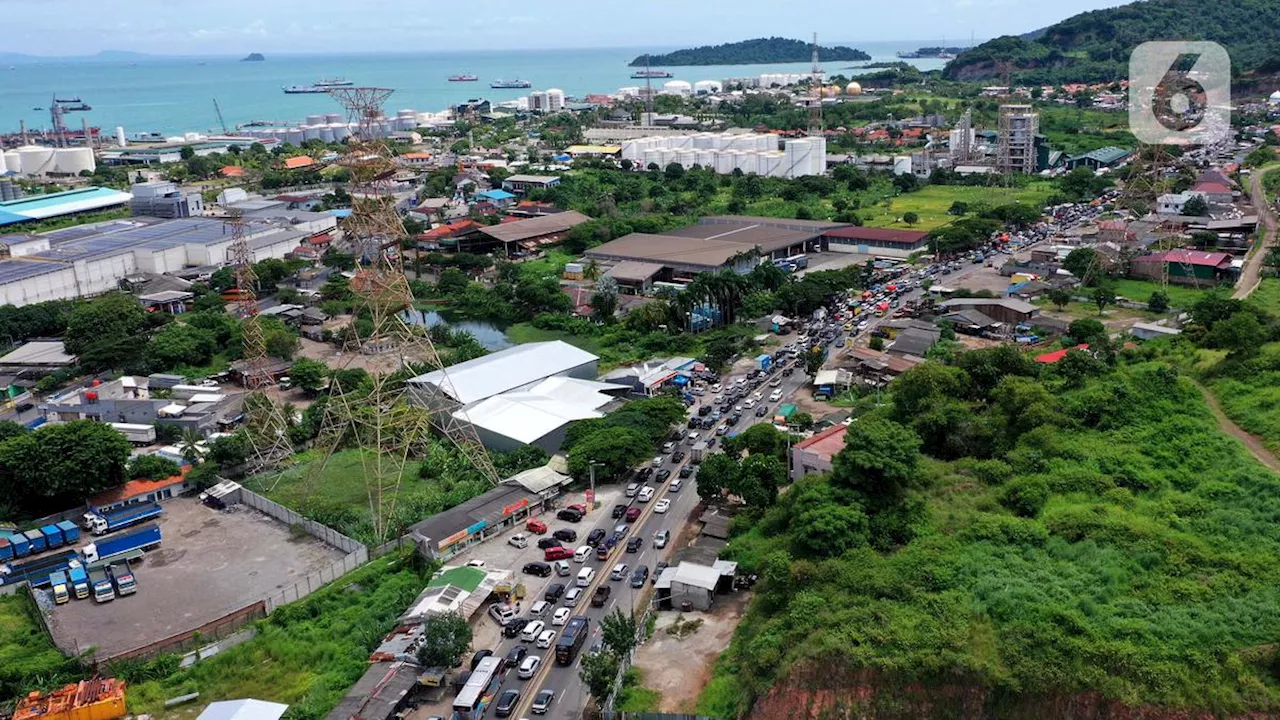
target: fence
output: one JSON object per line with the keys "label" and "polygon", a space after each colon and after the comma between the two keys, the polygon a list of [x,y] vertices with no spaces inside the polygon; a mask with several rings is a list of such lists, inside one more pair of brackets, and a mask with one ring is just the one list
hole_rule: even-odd
{"label": "fence", "polygon": [[305,597],[326,584],[341,577],[365,563],[369,561],[369,551],[362,546],[357,551],[349,553],[330,565],[308,575],[300,581],[265,599],[267,614],[271,613],[279,606],[293,602]]}
{"label": "fence", "polygon": [[196,649],[212,640],[220,640],[232,635],[247,623],[265,617],[268,613],[266,600],[260,600],[251,604],[215,619],[196,628],[114,655],[109,658],[99,658],[100,661],[118,660],[132,658],[146,658],[165,653],[186,651]]}
{"label": "fence", "polygon": [[239,491],[241,503],[278,520],[292,527],[299,527],[309,534],[346,553],[352,553],[363,550],[367,553],[366,546],[320,523],[310,520],[279,504],[242,487]]}

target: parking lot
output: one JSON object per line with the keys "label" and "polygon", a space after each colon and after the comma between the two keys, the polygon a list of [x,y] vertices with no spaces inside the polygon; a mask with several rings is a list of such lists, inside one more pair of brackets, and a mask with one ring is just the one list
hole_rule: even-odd
{"label": "parking lot", "polygon": [[59,647],[81,650],[95,646],[99,656],[108,657],[200,627],[294,583],[314,571],[339,559],[343,553],[306,534],[296,537],[287,526],[240,504],[218,512],[191,498],[178,498],[165,503],[160,525],[162,536],[161,546],[147,553],[136,569],[138,593],[102,604],[83,598],[54,608],[51,601],[42,603],[49,626]]}

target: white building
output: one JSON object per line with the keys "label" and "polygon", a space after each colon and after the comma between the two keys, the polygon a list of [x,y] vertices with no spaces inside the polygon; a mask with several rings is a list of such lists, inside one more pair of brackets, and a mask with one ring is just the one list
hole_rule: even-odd
{"label": "white building", "polygon": [[1190,200],[1192,196],[1188,193],[1178,193],[1176,194],[1165,194],[1160,196],[1157,200],[1157,214],[1166,215],[1181,215],[1186,202]]}
{"label": "white building", "polygon": [[826,173],[826,138],[818,137],[787,140],[780,148],[778,135],[750,133],[698,133],[691,135],[668,135],[633,138],[622,141],[621,156],[644,168],[656,163],[660,168],[675,162],[686,168],[698,165],[727,175],[735,170],[766,176],[790,178]]}
{"label": "white building", "polygon": [[553,88],[546,91],[547,111],[551,113],[560,112],[564,110],[566,103],[566,96],[563,90],[557,88]]}

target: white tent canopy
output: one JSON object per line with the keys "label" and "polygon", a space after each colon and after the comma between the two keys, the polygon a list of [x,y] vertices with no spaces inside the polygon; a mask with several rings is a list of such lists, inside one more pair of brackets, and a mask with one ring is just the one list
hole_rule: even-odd
{"label": "white tent canopy", "polygon": [[198,716],[197,720],[279,720],[288,709],[289,705],[252,699],[236,700],[213,702]]}

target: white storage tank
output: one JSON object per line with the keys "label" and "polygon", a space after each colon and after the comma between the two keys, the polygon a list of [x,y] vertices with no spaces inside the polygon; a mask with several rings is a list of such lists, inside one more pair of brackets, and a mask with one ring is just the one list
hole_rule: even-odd
{"label": "white storage tank", "polygon": [[326,143],[330,143],[335,142],[334,130],[332,126],[326,124],[320,126],[317,128],[319,139]]}
{"label": "white storage tank", "polygon": [[331,125],[335,123],[341,124],[345,124],[344,118],[341,114],[335,113],[329,113],[324,116],[325,118],[324,122]]}
{"label": "white storage tank", "polygon": [[350,137],[351,134],[349,126],[345,123],[338,122],[336,123],[331,123],[330,126],[333,132],[335,142],[340,142]]}
{"label": "white storage tank", "polygon": [[715,163],[716,151],[708,149],[695,150],[697,164],[708,169],[715,169]]}
{"label": "white storage tank", "polygon": [[706,150],[713,149],[714,145],[713,135],[709,133],[699,133],[692,136],[693,140],[693,148],[700,150]]}
{"label": "white storage tank", "polygon": [[9,172],[16,174],[22,174],[21,155],[15,150],[14,150],[4,153],[6,166]]}
{"label": "white storage tank", "polygon": [[709,80],[701,80],[694,83],[693,88],[695,94],[707,94],[722,92],[722,85],[719,81]]}
{"label": "white storage tank", "polygon": [[910,156],[905,155],[903,156],[894,156],[893,161],[893,175],[904,175],[912,173],[912,161]]}
{"label": "white storage tank", "polygon": [[670,137],[670,147],[676,150],[689,149],[693,149],[693,141],[692,136],[684,135]]}
{"label": "white storage tank", "polygon": [[647,169],[651,165],[657,165],[662,168],[662,149],[648,149],[643,152],[642,161],[643,166]]}
{"label": "white storage tank", "polygon": [[776,151],[760,153],[760,165],[759,174],[763,176],[774,177],[778,177],[781,173],[782,167],[784,160],[784,154]]}
{"label": "white storage tank", "polygon": [[622,145],[621,158],[637,162],[642,156],[642,148],[643,142],[639,139],[628,139],[623,141]]}
{"label": "white storage tank", "polygon": [[122,126],[118,126],[115,128],[116,146],[122,148],[127,146],[125,131]]}
{"label": "white storage tank", "polygon": [[6,174],[8,170],[5,153],[0,152],[0,175]]}
{"label": "white storage tank", "polygon": [[324,115],[306,115],[305,125],[318,125],[322,124],[326,122]]}
{"label": "white storage tank", "polygon": [[692,92],[692,85],[686,81],[676,80],[672,80],[664,83],[662,92],[667,94],[684,95],[690,95]]}
{"label": "white storage tank", "polygon": [[810,174],[812,163],[812,147],[808,140],[798,139],[796,140],[788,140],[785,145],[784,177],[793,178]]}
{"label": "white storage tank", "polygon": [[42,175],[54,170],[53,149],[31,145],[18,147],[17,152],[20,158],[21,174],[29,176]]}
{"label": "white storage tank", "polygon": [[778,136],[773,134],[762,134],[757,136],[757,149],[768,152],[778,151]]}
{"label": "white storage tank", "polygon": [[757,171],[758,167],[758,155],[753,152],[744,152],[738,151],[735,162],[735,168],[741,170],[745,173],[753,173]]}
{"label": "white storage tank", "polygon": [[304,140],[303,132],[301,128],[289,128],[285,136],[284,141],[295,146],[300,146]]}
{"label": "white storage tank", "polygon": [[734,159],[731,151],[720,150],[715,152],[715,169],[718,174],[730,174],[734,168]]}
{"label": "white storage tank", "polygon": [[95,156],[92,149],[85,147],[76,147],[74,148],[63,148],[55,151],[55,164],[56,172],[71,175],[77,175],[84,171],[93,172],[96,168]]}
{"label": "white storage tank", "polygon": [[686,169],[690,168],[697,163],[697,151],[690,149],[683,149],[676,151],[676,161]]}
{"label": "white storage tank", "polygon": [[303,137],[304,141],[315,140],[321,139],[320,126],[312,124],[302,126]]}

